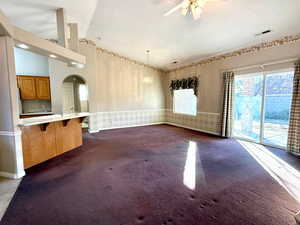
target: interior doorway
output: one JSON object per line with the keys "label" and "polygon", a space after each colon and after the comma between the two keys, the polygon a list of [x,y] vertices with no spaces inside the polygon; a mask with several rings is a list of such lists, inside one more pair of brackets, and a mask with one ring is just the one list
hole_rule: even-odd
{"label": "interior doorway", "polygon": [[241,75],[235,77],[234,85],[233,108],[233,126],[232,134],[234,137],[280,148],[287,148],[287,141],[293,86],[294,69],[285,69],[287,70],[254,73]]}
{"label": "interior doorway", "polygon": [[[63,113],[65,114],[76,113],[87,112],[89,111],[88,100],[88,88],[86,83],[84,79],[81,77],[77,75],[72,75],[63,80]],[[88,121],[84,121],[83,123],[83,127],[86,128],[88,127]]]}
{"label": "interior doorway", "polygon": [[75,111],[75,103],[74,88],[74,84],[71,82],[65,82],[63,85],[63,112],[66,113],[74,113]]}

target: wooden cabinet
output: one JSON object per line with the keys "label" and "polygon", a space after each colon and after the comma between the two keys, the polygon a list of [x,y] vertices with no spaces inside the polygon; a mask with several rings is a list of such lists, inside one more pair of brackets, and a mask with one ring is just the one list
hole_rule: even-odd
{"label": "wooden cabinet", "polygon": [[20,90],[21,98],[24,100],[29,100],[36,99],[36,92],[35,77],[27,76],[18,76],[18,85]]}
{"label": "wooden cabinet", "polygon": [[41,131],[40,126],[36,126],[24,127],[22,131],[22,144],[24,164],[24,169],[31,167],[47,160],[56,156],[56,123],[50,123],[46,131]]}
{"label": "wooden cabinet", "polygon": [[82,137],[81,118],[69,119],[71,120],[53,122],[48,124],[45,129],[41,129],[41,125],[35,125],[22,128],[22,148],[23,152],[24,168],[26,169],[55,157],[82,145]]}
{"label": "wooden cabinet", "polygon": [[80,119],[73,119],[69,121],[68,122],[66,126],[65,126],[63,121],[56,122],[57,129],[57,133],[56,146],[57,155],[63,154],[63,153],[71,150],[77,147],[82,145],[82,129]]}
{"label": "wooden cabinet", "polygon": [[26,100],[50,100],[51,98],[50,84],[50,80],[49,77],[29,76],[17,76],[18,84],[18,86],[20,90],[21,99]]}
{"label": "wooden cabinet", "polygon": [[35,78],[36,86],[36,92],[37,98],[43,100],[47,100],[51,99],[50,88],[50,81],[48,77],[37,77]]}

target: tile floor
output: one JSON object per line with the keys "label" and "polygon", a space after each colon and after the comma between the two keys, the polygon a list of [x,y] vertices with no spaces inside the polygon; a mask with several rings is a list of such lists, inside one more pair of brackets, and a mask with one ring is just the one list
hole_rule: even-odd
{"label": "tile floor", "polygon": [[21,179],[16,180],[4,178],[0,177],[0,221],[6,210],[18,187],[21,181]]}

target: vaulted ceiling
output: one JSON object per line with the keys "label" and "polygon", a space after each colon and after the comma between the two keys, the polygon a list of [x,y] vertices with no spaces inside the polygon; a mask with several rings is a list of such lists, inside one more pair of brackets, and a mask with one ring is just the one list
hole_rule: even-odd
{"label": "vaulted ceiling", "polygon": [[[195,21],[191,16],[181,16],[180,11],[166,17],[162,15],[183,0],[128,0],[124,1],[116,0],[53,0],[49,1],[33,0],[1,0],[0,8],[8,16],[12,23],[28,31],[35,33],[44,38],[57,38],[55,8],[66,8],[68,22],[74,22],[79,23],[80,37],[94,40],[98,46],[127,57],[165,69],[174,68],[173,61],[178,61],[178,66],[229,51],[259,43],[263,41],[277,39],[287,35],[300,33],[299,19],[300,7],[300,0],[220,0],[211,2],[206,5],[200,19]],[[269,29],[273,32],[262,36],[255,36],[255,34]],[[147,57],[146,50],[150,50],[150,58]]]}

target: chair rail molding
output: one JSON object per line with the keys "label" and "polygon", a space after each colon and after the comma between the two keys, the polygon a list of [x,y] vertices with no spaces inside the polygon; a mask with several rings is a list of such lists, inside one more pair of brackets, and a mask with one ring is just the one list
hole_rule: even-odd
{"label": "chair rail molding", "polygon": [[15,136],[21,136],[22,132],[20,131],[13,132],[9,131],[0,131],[0,136],[12,136],[10,137]]}

